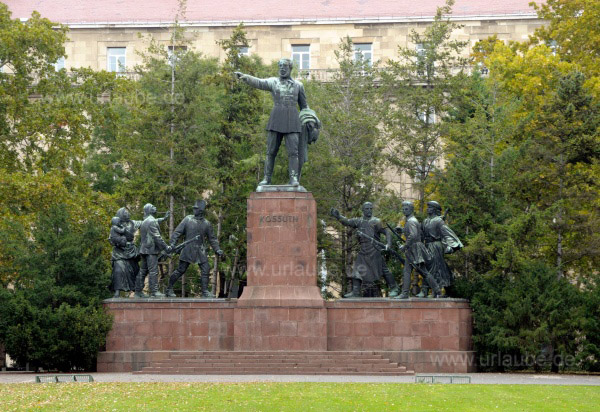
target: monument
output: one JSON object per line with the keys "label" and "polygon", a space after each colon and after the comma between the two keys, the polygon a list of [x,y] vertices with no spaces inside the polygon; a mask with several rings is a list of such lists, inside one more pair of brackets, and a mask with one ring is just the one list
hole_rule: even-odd
{"label": "monument", "polygon": [[[169,290],[167,299],[107,299],[104,306],[114,315],[114,325],[107,338],[106,350],[98,355],[98,372],[134,371],[138,373],[317,374],[399,375],[416,372],[472,372],[474,353],[471,349],[471,311],[467,302],[459,299],[346,299],[325,302],[317,285],[317,206],[312,194],[300,185],[302,164],[306,159],[306,145],[317,138],[320,124],[315,114],[308,107],[302,84],[290,78],[292,63],[288,58],[279,61],[279,78],[259,79],[240,73],[235,75],[251,86],[270,91],[275,102],[267,128],[267,152],[264,178],[247,200],[247,285],[239,299],[173,298]],[[372,217],[372,204],[363,205],[363,219],[346,219],[335,210],[332,214],[343,223],[361,230],[362,260],[358,261],[355,279],[385,277],[392,291],[397,293],[397,286],[385,265],[380,250],[367,247],[369,242],[378,242],[379,235],[386,234],[387,248],[391,242],[389,233],[378,219]],[[425,275],[436,293],[440,291],[418,254],[430,253],[413,232],[419,224],[412,216],[412,209],[403,205],[407,219],[404,233],[407,237],[407,267],[415,268]],[[178,237],[185,233],[186,242],[192,242],[202,232],[217,254],[221,249],[211,238],[208,227],[185,218],[167,250],[172,250]],[[287,185],[271,185],[274,160],[283,139],[288,153],[289,180]],[[156,250],[166,247],[150,229],[155,223],[150,209],[142,226],[142,241],[150,232]],[[192,257],[174,274],[173,279],[187,268],[186,264],[201,261]],[[152,254],[143,242],[141,253]],[[151,264],[147,257],[141,273]],[[359,294],[355,287],[351,297]],[[151,292],[157,293],[152,282]]]}

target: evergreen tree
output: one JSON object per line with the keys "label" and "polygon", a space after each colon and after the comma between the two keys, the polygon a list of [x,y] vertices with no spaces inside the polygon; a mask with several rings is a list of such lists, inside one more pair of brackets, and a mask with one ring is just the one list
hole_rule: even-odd
{"label": "evergreen tree", "polygon": [[[32,366],[67,371],[74,368],[87,370],[94,369],[97,352],[105,342],[106,336],[112,324],[112,319],[101,306],[101,300],[109,295],[107,287],[109,280],[108,262],[100,252],[105,242],[104,231],[89,221],[80,228],[74,225],[64,206],[55,206],[41,215],[30,239],[23,228],[13,227],[12,236],[15,230],[19,232],[20,246],[13,249],[12,263],[11,267],[18,275],[14,277],[9,290],[4,290],[1,295],[3,302],[2,320],[3,326],[0,338],[4,343],[8,354],[22,367],[28,363]],[[0,232],[4,238],[6,233]]]}
{"label": "evergreen tree", "polygon": [[391,163],[399,173],[405,173],[413,180],[418,202],[418,210],[423,214],[425,201],[434,190],[433,182],[443,156],[442,136],[445,128],[443,118],[451,107],[452,99],[461,80],[461,70],[467,62],[460,54],[466,43],[450,39],[452,32],[460,26],[450,21],[449,16],[454,0],[448,0],[444,6],[438,8],[433,23],[421,33],[413,29],[408,37],[412,47],[399,47],[399,60],[390,61],[386,70],[382,72],[382,85],[385,97],[383,101],[385,113],[382,120],[387,138],[387,154]]}
{"label": "evergreen tree", "polygon": [[215,106],[219,111],[217,129],[210,139],[209,163],[212,182],[212,194],[210,202],[216,222],[216,236],[224,245],[226,257],[220,270],[218,256],[214,256],[214,268],[212,282],[213,290],[226,295],[229,291],[220,291],[221,272],[230,282],[230,290],[233,282],[237,282],[236,278],[245,276],[246,248],[245,242],[246,210],[246,200],[250,193],[255,190],[259,177],[266,144],[264,128],[267,120],[263,117],[267,112],[266,99],[270,99],[269,95],[237,81],[234,72],[238,71],[260,77],[265,77],[267,73],[263,64],[257,56],[248,57],[241,54],[239,49],[250,46],[242,23],[233,30],[229,38],[218,42],[226,56],[218,72],[209,80],[219,89],[219,98]]}
{"label": "evergreen tree", "polygon": [[[334,75],[331,82],[321,83],[311,81],[307,83],[306,88],[310,106],[314,109],[322,122],[323,127],[319,140],[309,148],[309,160],[303,169],[302,182],[313,192],[318,204],[319,218],[330,223],[329,210],[334,207],[347,217],[361,216],[361,206],[365,201],[377,202],[386,196],[383,174],[385,165],[383,140],[378,126],[380,119],[377,102],[380,98],[379,89],[375,87],[375,79],[376,67],[372,67],[371,62],[363,58],[356,58],[353,44],[351,38],[347,37],[341,41],[335,53],[339,69]],[[319,238],[320,247],[335,245],[328,248],[327,267],[331,280],[343,286],[346,282],[347,271],[351,270],[356,240],[349,228],[336,224],[337,231],[340,235],[338,240],[328,238],[323,232]]]}

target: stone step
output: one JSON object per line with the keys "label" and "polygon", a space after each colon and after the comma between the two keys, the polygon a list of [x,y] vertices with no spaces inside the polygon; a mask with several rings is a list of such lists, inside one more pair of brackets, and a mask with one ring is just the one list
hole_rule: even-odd
{"label": "stone step", "polygon": [[[314,368],[320,368],[325,369],[329,368],[340,367],[339,364],[332,363],[330,364],[305,364],[301,363],[287,364],[284,365],[279,363],[263,363],[259,365],[255,364],[231,363],[219,363],[191,364],[179,363],[174,364],[164,363],[156,363],[151,366],[159,368],[171,368],[175,369],[186,368],[197,368],[214,369],[218,370],[226,368],[245,368],[249,367],[272,368],[292,368],[290,369],[307,367]],[[350,364],[348,365],[342,366],[348,369],[369,371],[382,370],[396,370],[405,371],[406,367],[400,367],[394,364],[366,365],[362,364]]]}
{"label": "stone step", "polygon": [[184,369],[145,368],[142,370],[133,373],[136,374],[164,374],[168,375],[183,374],[214,375],[342,375],[365,376],[397,376],[414,375],[414,371],[367,371],[345,370],[333,370],[313,369],[309,368],[303,369],[246,369],[228,369],[216,370],[196,368]]}
{"label": "stone step", "polygon": [[206,357],[201,359],[197,358],[191,359],[175,358],[168,360],[157,361],[159,362],[168,363],[189,363],[200,364],[209,362],[228,363],[242,363],[253,364],[259,362],[280,363],[284,364],[291,363],[308,363],[313,364],[317,363],[322,364],[332,363],[334,364],[345,363],[368,364],[387,364],[391,362],[386,359],[377,358],[373,359],[333,359],[325,358],[321,359],[307,358],[295,358],[289,359],[267,358],[260,359],[242,358],[233,358],[229,359],[223,358],[218,358]]}
{"label": "stone step", "polygon": [[346,358],[351,359],[371,359],[375,358],[382,359],[382,356],[378,354],[366,354],[362,355],[344,354],[319,354],[321,353],[313,354],[309,353],[297,354],[287,354],[283,353],[279,354],[267,353],[250,354],[224,353],[206,352],[208,353],[188,354],[172,354],[170,358],[179,358],[188,359],[208,357],[217,358],[215,357],[224,358],[282,358],[282,359],[298,357],[323,358],[329,358],[342,359]]}
{"label": "stone step", "polygon": [[287,356],[302,355],[318,355],[337,356],[341,355],[354,356],[381,356],[380,353],[373,351],[288,351],[215,351],[177,351],[170,353],[174,356],[207,355],[207,354],[216,355],[234,355],[238,356],[251,355],[283,355]]}
{"label": "stone step", "polygon": [[281,366],[292,365],[330,365],[334,366],[347,365],[365,366],[372,365],[378,366],[385,365],[391,365],[398,368],[398,365],[385,359],[374,359],[370,361],[356,360],[349,360],[324,359],[320,360],[312,359],[262,359],[258,360],[248,359],[215,359],[208,358],[204,359],[190,359],[186,360],[182,359],[163,360],[155,362],[155,364],[166,365],[180,365],[184,366],[188,365],[201,366],[208,364],[218,364],[219,366],[234,365],[251,365],[268,363]]}
{"label": "stone step", "polygon": [[362,352],[358,351],[317,352],[299,351],[294,352],[266,351],[248,352],[232,352],[214,351],[210,352],[191,351],[187,352],[173,352],[169,354],[169,358],[154,362],[141,370],[133,373],[140,374],[167,374],[252,375],[274,374],[281,375],[291,374],[324,375],[385,375],[390,376],[414,374],[409,371],[379,354],[369,351]]}

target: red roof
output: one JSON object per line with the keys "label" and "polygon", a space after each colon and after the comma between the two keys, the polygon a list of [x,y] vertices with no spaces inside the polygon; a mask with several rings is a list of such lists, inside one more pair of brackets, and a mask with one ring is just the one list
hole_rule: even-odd
{"label": "red roof", "polygon": [[[444,0],[303,0],[299,1],[281,0],[188,0],[185,20],[192,22],[284,21],[297,20],[365,19],[408,18],[429,17],[434,15],[437,7],[444,4]],[[173,22],[177,9],[178,0],[0,0],[9,6],[14,18],[28,18],[34,10],[53,21],[64,23],[104,23],[109,22],[120,23]],[[531,0],[456,0],[453,10],[453,16],[487,16],[533,14],[533,9],[528,5]]]}

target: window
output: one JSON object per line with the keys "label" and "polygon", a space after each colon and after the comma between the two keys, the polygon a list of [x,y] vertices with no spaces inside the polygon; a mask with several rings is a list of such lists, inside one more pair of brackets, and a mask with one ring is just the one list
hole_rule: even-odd
{"label": "window", "polygon": [[424,76],[425,74],[425,69],[426,51],[423,43],[419,43],[415,45],[415,50],[417,57],[417,75],[420,76]]}
{"label": "window", "polygon": [[478,63],[478,68],[482,76],[486,76],[489,74],[489,70],[482,62]]}
{"label": "window", "polygon": [[[185,53],[187,50],[187,46],[168,46],[167,52],[168,54],[169,64],[172,65],[175,63],[179,61],[181,55]],[[172,53],[174,49],[175,53]]]}
{"label": "window", "polygon": [[55,70],[58,71],[65,68],[65,56],[61,57],[54,63]]}
{"label": "window", "polygon": [[107,70],[110,72],[125,72],[126,64],[126,47],[111,47],[107,49]]}
{"label": "window", "polygon": [[249,52],[249,47],[247,46],[240,46],[239,49],[239,56],[246,56],[248,57],[250,53]]}
{"label": "window", "polygon": [[418,116],[421,121],[428,124],[432,124],[435,123],[436,119],[435,110],[432,106],[430,109],[429,107],[428,113],[423,109],[424,110],[419,109]]}
{"label": "window", "polygon": [[372,65],[372,43],[354,43],[354,57],[355,61],[363,59],[367,62],[369,66]]}
{"label": "window", "polygon": [[547,46],[552,50],[552,54],[555,56],[556,56],[558,49],[558,44],[556,40],[551,40],[546,42]]}
{"label": "window", "polygon": [[294,63],[298,70],[305,70],[310,69],[310,45],[292,45],[292,59]]}

